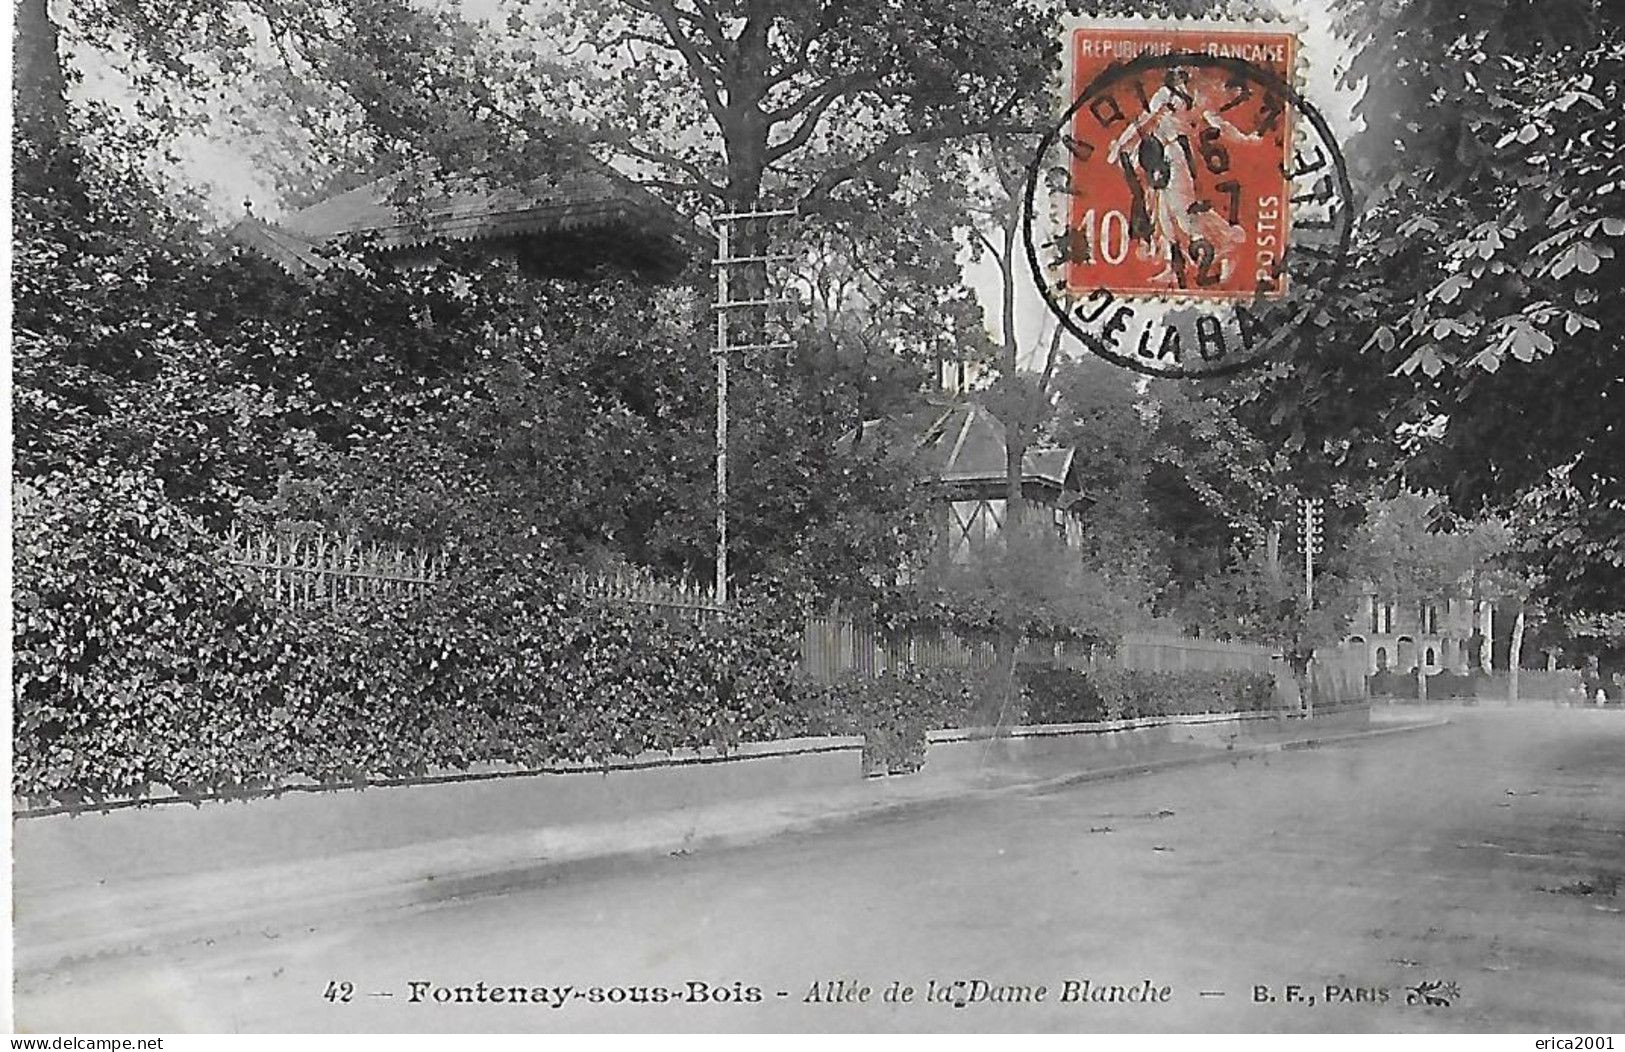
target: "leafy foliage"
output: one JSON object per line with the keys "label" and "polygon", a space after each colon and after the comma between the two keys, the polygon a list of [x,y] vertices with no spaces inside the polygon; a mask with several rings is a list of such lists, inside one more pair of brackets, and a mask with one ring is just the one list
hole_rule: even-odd
{"label": "leafy foliage", "polygon": [[[52,11],[44,0],[22,0],[18,52],[35,58],[18,78],[25,87],[23,110],[64,110],[64,85],[86,80],[115,103],[102,109],[95,124],[115,123],[144,135],[150,152],[163,160],[154,173],[173,190],[186,185],[185,169],[223,152],[254,159],[256,180],[303,202],[428,158],[462,169],[477,164],[523,178],[556,172],[580,154],[564,108],[554,103],[556,65],[530,48],[518,48],[456,9],[401,0],[250,0],[229,4],[179,0],[134,4],[110,0],[93,0]],[[73,131],[95,138],[103,128],[80,122]]]}
{"label": "leafy foliage", "polygon": [[275,788],[290,781],[361,782],[492,761],[594,760],[686,746],[724,746],[806,732],[808,721],[793,678],[798,655],[792,599],[769,589],[719,623],[695,624],[584,604],[559,582],[547,564],[494,553],[457,560],[458,573],[438,591],[420,598],[373,599],[330,610],[293,612],[272,608],[221,561],[216,544],[169,504],[153,481],[126,470],[104,468],[42,478],[19,491],[16,538],[15,791],[29,798],[69,801],[143,795],[157,785],[188,792]]}
{"label": "leafy foliage", "polygon": [[[704,578],[712,558],[709,313],[686,291],[645,289],[603,273],[592,287],[537,279],[476,251],[443,253],[426,265],[403,271],[353,245],[311,286],[256,260],[223,256],[177,214],[172,187],[152,178],[145,154],[170,126],[152,114],[202,106],[225,72],[250,73],[298,120],[274,146],[316,181],[297,196],[426,156],[443,169],[529,178],[575,160],[568,120],[551,120],[570,106],[556,91],[531,90],[558,72],[525,34],[552,19],[515,4],[505,28],[405,2],[245,4],[219,10],[177,0],[150,11],[98,0],[66,13],[37,10],[36,31],[63,34],[66,67],[42,63],[32,114],[57,114],[31,123],[18,141],[42,169],[18,194],[17,326],[30,334],[18,356],[18,471],[27,478],[109,454],[154,474],[182,507],[215,526],[239,517],[317,521],[377,538],[429,545],[559,546],[580,557],[621,559]],[[731,407],[734,471],[731,562],[737,577],[796,576],[834,594],[865,591],[902,557],[918,497],[896,459],[840,450],[836,440],[857,421],[910,402],[927,374],[902,337],[936,327],[895,301],[862,312],[873,324],[809,330],[791,360],[749,359],[734,375]],[[915,271],[914,289],[936,288],[952,263],[925,232],[906,248],[884,240],[879,208],[848,209],[828,237],[873,274],[867,286],[895,292],[890,276]],[[115,115],[62,94],[77,59],[125,37],[136,42],[113,62],[143,109]],[[921,354],[940,356],[941,332]]]}
{"label": "leafy foliage", "polygon": [[[25,478],[110,455],[153,473],[184,508],[217,525],[240,517],[315,521],[380,539],[434,546],[553,543],[581,556],[601,551],[648,565],[703,577],[711,556],[711,444],[703,422],[714,412],[707,351],[694,336],[698,303],[678,290],[650,290],[609,276],[590,285],[530,277],[501,260],[453,252],[425,266],[403,271],[364,255],[344,255],[313,288],[254,258],[210,259],[188,254],[188,241],[165,244],[126,225],[103,223],[99,253],[51,252],[45,238],[21,244],[17,269],[18,326],[28,330],[17,355],[17,472]],[[865,588],[877,568],[897,565],[912,495],[903,464],[836,446],[859,382],[824,384],[825,373],[812,365],[744,378],[735,385],[735,458],[753,469],[736,475],[733,527],[738,574],[749,579],[788,563],[809,579]]]}
{"label": "leafy foliage", "polygon": [[[1523,599],[1530,584],[1501,565],[1513,541],[1507,528],[1500,522],[1450,523],[1440,499],[1416,494],[1403,494],[1389,500],[1374,502],[1355,542],[1362,552],[1367,579],[1386,597],[1408,603],[1437,600],[1458,592],[1484,597]],[[1439,529],[1441,525],[1454,526],[1450,531]]]}
{"label": "leafy foliage", "polygon": [[879,773],[905,773],[919,769],[924,764],[928,731],[964,725],[972,713],[983,707],[990,688],[986,673],[975,670],[906,666],[869,677],[850,674],[832,684],[802,683],[800,693],[811,724],[828,733],[862,734],[865,739],[865,762],[869,770]]}
{"label": "leafy foliage", "polygon": [[895,619],[949,628],[966,633],[993,633],[1012,623],[1022,637],[1045,639],[1114,639],[1143,616],[1142,581],[1108,562],[1086,562],[1058,536],[1053,526],[1034,517],[1012,528],[1007,525],[966,563],[935,564],[901,593],[902,610]]}
{"label": "leafy foliage", "polygon": [[[491,762],[537,765],[559,760],[594,761],[656,749],[730,745],[808,733],[863,733],[870,759],[895,771],[919,766],[927,730],[985,719],[999,695],[979,671],[910,668],[821,687],[799,677],[795,595],[768,589],[721,622],[697,624],[584,604],[560,584],[548,565],[502,552],[464,553],[451,580],[424,598],[376,598],[329,610],[294,612],[271,607],[222,560],[217,544],[170,504],[150,477],[106,467],[39,479],[18,489],[14,791],[35,801],[84,802],[143,795],[162,787],[189,793],[275,789],[295,781],[363,783]],[[1094,672],[1084,693],[1064,675],[1041,676],[1027,720],[1115,718],[1262,707],[1243,676]]]}
{"label": "leafy foliage", "polygon": [[[1052,432],[1056,440],[1088,452],[1080,463],[1092,501],[1086,538],[1087,559],[1116,566],[1138,578],[1147,610],[1207,633],[1303,649],[1339,638],[1348,613],[1346,592],[1361,577],[1348,544],[1364,512],[1360,491],[1340,483],[1334,486],[1314,460],[1271,449],[1257,432],[1232,382],[1200,387],[1163,382],[1137,388],[1132,379],[1100,362],[1062,364],[1055,374],[1058,397]],[[1326,533],[1335,540],[1317,563],[1317,603],[1313,610],[1305,607],[1300,576],[1293,572],[1299,495],[1305,492],[1328,493]]]}
{"label": "leafy foliage", "polygon": [[1625,234],[1619,93],[1625,66],[1625,29],[1617,4],[1580,0],[1536,4],[1527,0],[1421,0],[1403,5],[1344,0],[1342,26],[1358,47],[1348,76],[1368,81],[1358,112],[1366,126],[1348,149],[1354,174],[1366,193],[1356,257],[1342,301],[1308,326],[1295,353],[1257,394],[1273,440],[1352,468],[1398,460],[1410,485],[1444,493],[1456,515],[1509,514],[1549,597],[1572,607],[1617,605],[1625,577],[1625,499],[1618,467],[1625,459],[1625,433],[1618,427],[1625,377],[1613,361],[1621,311],[1618,242]]}
{"label": "leafy foliage", "polygon": [[818,201],[883,175],[885,165],[912,146],[963,136],[1007,121],[1017,103],[1043,80],[1053,48],[1036,7],[949,2],[902,10],[884,3],[785,5],[716,0],[604,0],[579,6],[553,30],[591,49],[600,97],[610,99],[598,137],[612,148],[649,165],[662,182],[682,191],[736,204],[753,202],[765,191]]}
{"label": "leafy foliage", "polygon": [[1269,674],[1239,671],[1145,671],[1104,668],[1086,671],[1068,668],[1033,668],[1025,670],[1025,689],[1028,696],[1026,722],[1036,724],[1110,721],[1174,715],[1266,711],[1275,706],[1274,680]]}
{"label": "leafy foliage", "polygon": [[15,492],[14,545],[14,787],[21,793],[58,797],[135,789],[156,781],[185,786],[203,780],[256,780],[275,767],[282,744],[260,716],[275,705],[277,673],[290,656],[275,640],[274,620],[240,583],[212,562],[209,542],[166,502],[154,484],[131,473],[103,466],[40,480]]}

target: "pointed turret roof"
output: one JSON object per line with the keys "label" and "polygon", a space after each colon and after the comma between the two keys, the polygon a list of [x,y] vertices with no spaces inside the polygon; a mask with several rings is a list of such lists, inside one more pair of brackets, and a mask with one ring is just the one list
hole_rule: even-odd
{"label": "pointed turret roof", "polygon": [[[888,430],[877,422],[867,422],[863,432],[884,434],[887,430],[913,444],[928,471],[944,486],[956,492],[997,495],[1006,482],[1006,428],[985,405],[972,399],[958,399],[945,404],[933,405]],[[1054,490],[1067,504],[1081,497],[1082,486],[1074,449],[1047,445],[1030,445],[1023,453],[1023,486]],[[1065,494],[1075,494],[1071,501],[1065,500]]]}

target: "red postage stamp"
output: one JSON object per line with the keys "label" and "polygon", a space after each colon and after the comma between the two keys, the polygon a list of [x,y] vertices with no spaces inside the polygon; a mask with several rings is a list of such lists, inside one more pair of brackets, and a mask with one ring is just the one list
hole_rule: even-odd
{"label": "red postage stamp", "polygon": [[[1066,294],[1075,296],[1107,290],[1118,296],[1176,296],[1218,300],[1266,300],[1283,294],[1291,192],[1287,168],[1292,148],[1292,110],[1275,84],[1292,84],[1297,38],[1286,26],[1136,22],[1132,24],[1096,23],[1071,27],[1067,39],[1071,101],[1079,102],[1065,135],[1068,198],[1063,273]],[[1116,69],[1142,57],[1185,54],[1218,57],[1225,64],[1157,65]]]}

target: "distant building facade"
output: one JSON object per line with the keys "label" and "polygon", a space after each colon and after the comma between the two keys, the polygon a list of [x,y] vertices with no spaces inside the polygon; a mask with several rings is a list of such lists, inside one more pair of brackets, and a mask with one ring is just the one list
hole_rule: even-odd
{"label": "distant building facade", "polygon": [[1344,646],[1364,653],[1368,674],[1383,672],[1409,673],[1419,665],[1430,676],[1441,672],[1465,673],[1475,668],[1490,672],[1491,649],[1484,642],[1494,638],[1494,603],[1458,594],[1422,601],[1397,601],[1372,588],[1366,588]]}

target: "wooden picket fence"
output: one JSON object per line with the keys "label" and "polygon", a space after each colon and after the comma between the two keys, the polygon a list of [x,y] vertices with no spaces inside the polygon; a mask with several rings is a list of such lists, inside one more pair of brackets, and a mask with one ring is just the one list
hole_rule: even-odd
{"label": "wooden picket fence", "polygon": [[868,678],[905,665],[935,668],[989,668],[995,661],[995,647],[991,638],[967,639],[950,632],[915,632],[887,639],[867,623],[836,615],[807,618],[802,639],[802,670],[818,682],[833,682],[848,673]]}
{"label": "wooden picket fence", "polygon": [[337,606],[352,598],[379,596],[419,595],[443,576],[441,560],[430,554],[362,542],[352,536],[275,530],[249,531],[233,529],[223,542],[227,562],[259,583],[274,602],[292,607]]}
{"label": "wooden picket fence", "polygon": [[1143,631],[1126,633],[1118,647],[1117,662],[1122,668],[1147,671],[1219,670],[1271,672],[1278,653],[1276,648],[1255,644],[1205,638],[1197,638],[1164,632]]}
{"label": "wooden picket fence", "polygon": [[[995,660],[995,644],[991,636],[968,640],[949,632],[909,632],[888,639],[863,622],[836,615],[808,619],[803,635],[802,668],[815,679],[828,683],[848,673],[868,678],[899,666],[970,668],[991,668]],[[1244,670],[1272,673],[1280,667],[1274,648],[1251,644],[1187,637],[1161,632],[1130,632],[1113,648],[1079,639],[1024,639],[1016,659],[1022,664],[1080,669],[1111,668],[1152,671],[1187,670]]]}

